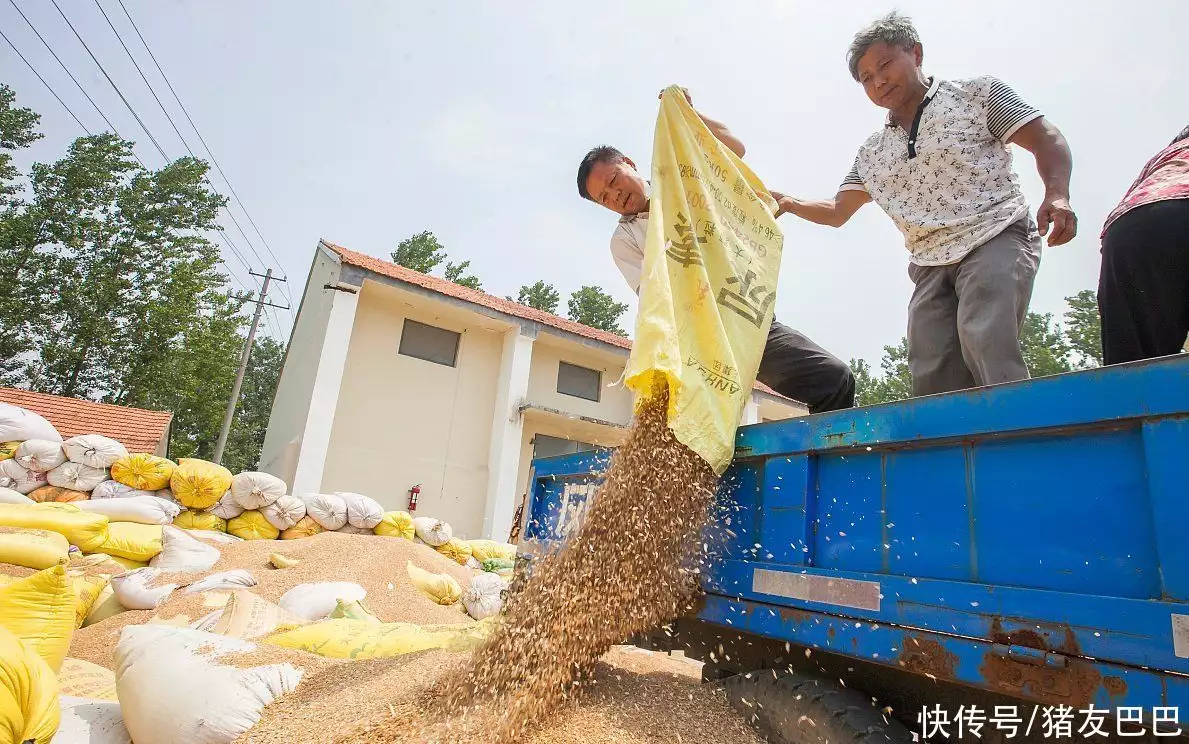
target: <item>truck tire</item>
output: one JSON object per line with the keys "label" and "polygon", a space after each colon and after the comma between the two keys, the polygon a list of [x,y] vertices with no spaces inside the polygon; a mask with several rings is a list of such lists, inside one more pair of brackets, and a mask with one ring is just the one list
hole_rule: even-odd
{"label": "truck tire", "polygon": [[731,677],[723,683],[731,704],[762,732],[779,744],[909,744],[914,741],[913,735],[904,725],[875,706],[869,696],[844,686],[837,680],[791,671],[763,670]]}

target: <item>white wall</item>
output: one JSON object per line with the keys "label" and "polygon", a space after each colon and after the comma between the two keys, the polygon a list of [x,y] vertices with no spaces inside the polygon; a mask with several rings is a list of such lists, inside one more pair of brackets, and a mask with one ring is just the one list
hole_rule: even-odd
{"label": "white wall", "polygon": [[260,459],[260,469],[280,477],[288,484],[292,483],[298,453],[302,440],[331,306],[336,291],[323,289],[324,285],[337,283],[341,267],[336,258],[321,247],[316,251],[299,312],[287,349],[283,368],[275,395]]}
{"label": "white wall", "polygon": [[[629,423],[632,412],[632,395],[621,385],[607,387],[619,379],[627,362],[627,352],[605,351],[566,341],[542,332],[535,343],[530,374],[528,400],[531,404],[620,424]],[[600,400],[596,402],[557,392],[558,369],[561,361],[602,372]]]}
{"label": "white wall", "polygon": [[[408,489],[419,482],[422,487],[417,514],[450,521],[457,536],[478,538],[482,526],[488,479],[488,457],[502,345],[502,333],[483,328],[475,314],[457,311],[447,304],[367,280],[360,295],[322,482],[322,491],[347,490],[368,494],[388,509],[406,509]],[[453,368],[398,354],[404,318],[462,333],[457,362]]]}

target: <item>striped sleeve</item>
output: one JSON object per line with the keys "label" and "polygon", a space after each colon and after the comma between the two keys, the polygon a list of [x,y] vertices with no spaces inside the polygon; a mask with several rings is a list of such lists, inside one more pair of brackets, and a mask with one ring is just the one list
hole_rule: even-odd
{"label": "striped sleeve", "polygon": [[859,160],[857,155],[851,170],[844,179],[839,187],[839,191],[857,190],[862,191],[867,191],[859,172]]}
{"label": "striped sleeve", "polygon": [[1008,85],[994,77],[983,78],[986,84],[984,106],[986,114],[987,129],[991,135],[1004,142],[1008,141],[1021,127],[1042,116],[1042,112],[1028,104]]}

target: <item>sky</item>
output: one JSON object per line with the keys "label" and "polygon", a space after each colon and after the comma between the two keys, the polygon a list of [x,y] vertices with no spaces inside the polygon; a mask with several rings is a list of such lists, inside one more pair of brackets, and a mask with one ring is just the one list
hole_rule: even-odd
{"label": "sky", "polygon": [[[261,257],[258,261],[226,214],[224,228],[257,272],[270,264],[288,279],[287,295],[296,307],[319,238],[385,258],[403,237],[433,230],[454,260],[468,260],[486,290],[501,297],[543,278],[567,293],[592,283],[633,306],[635,298],[618,273],[607,250],[616,217],[577,196],[575,172],[583,153],[596,144],[614,144],[643,166],[649,162],[660,89],[673,83],[687,87],[700,110],[727,123],[747,145],[747,160],[769,188],[805,197],[832,197],[865,137],[881,125],[884,115],[849,77],[843,55],[855,31],[895,6],[913,17],[923,39],[925,72],[949,79],[990,73],[1006,81],[1064,132],[1075,156],[1071,201],[1081,223],[1077,239],[1043,254],[1031,309],[1061,314],[1066,296],[1097,285],[1101,223],[1148,159],[1189,122],[1180,76],[1189,68],[1189,4],[1181,0],[956,2],[944,0],[818,2],[743,0],[734,4],[605,0],[599,3],[519,2],[314,2],[310,0],[123,0],[267,243],[275,261],[236,204],[234,213]],[[876,205],[868,205],[838,231],[784,216],[785,246],[776,315],[844,359],[863,358],[877,365],[883,348],[904,336],[910,286],[903,238]],[[0,27],[91,131],[104,130],[104,122],[13,8],[16,3],[148,166],[161,167],[162,158],[49,0],[0,0]],[[116,0],[57,0],[60,6],[170,158],[187,152],[100,12],[104,8],[193,149],[202,151]],[[0,80],[17,90],[19,104],[39,111],[44,136],[18,163],[55,160],[82,130],[5,43],[0,43]],[[1034,211],[1043,191],[1030,154],[1015,148],[1017,172]],[[286,340],[294,311],[268,313],[264,332]],[[226,254],[239,283],[254,282],[238,258]]]}

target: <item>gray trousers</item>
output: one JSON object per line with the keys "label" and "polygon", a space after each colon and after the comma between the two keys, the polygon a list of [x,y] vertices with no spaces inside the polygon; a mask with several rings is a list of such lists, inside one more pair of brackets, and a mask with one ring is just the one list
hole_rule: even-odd
{"label": "gray trousers", "polygon": [[1030,377],[1020,347],[1019,336],[1029,304],[1040,259],[1041,239],[1034,223],[1026,216],[971,252],[958,263],[941,266],[909,265],[909,275],[916,286],[909,304],[908,353],[914,397],[1026,379]]}
{"label": "gray trousers", "polygon": [[806,404],[812,414],[854,407],[856,384],[849,366],[798,331],[782,324],[774,319],[770,330],[756,378],[782,395]]}

